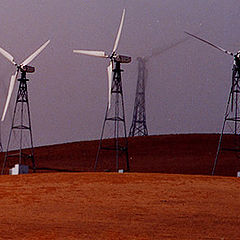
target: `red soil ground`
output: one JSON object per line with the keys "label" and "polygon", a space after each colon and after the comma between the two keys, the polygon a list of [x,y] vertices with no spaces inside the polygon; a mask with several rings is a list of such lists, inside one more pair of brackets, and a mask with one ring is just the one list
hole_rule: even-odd
{"label": "red soil ground", "polygon": [[[225,176],[236,176],[236,172],[240,171],[239,160],[234,152],[221,152],[215,174],[224,176],[208,176],[211,172],[216,152],[219,135],[193,135],[172,135],[129,138],[129,153],[131,173],[92,173],[97,149],[98,141],[81,142],[35,148],[35,157],[38,169],[36,174],[32,174],[16,176],[0,176],[0,239],[132,239],[227,239],[235,240],[240,239],[240,193],[240,178]],[[115,157],[108,153],[102,154],[99,160],[98,171],[102,171],[106,169],[115,170]],[[233,143],[232,137],[226,136],[227,143]],[[56,171],[79,171],[68,173],[56,173]],[[124,163],[120,162],[120,168],[125,167]]]}
{"label": "red soil ground", "polygon": [[0,216],[0,239],[115,239],[202,239],[227,239],[235,240],[240,239],[240,219],[239,215],[240,203],[240,197],[239,190],[240,182],[239,178],[181,175],[171,175],[155,173],[126,173],[122,174],[114,173],[44,173],[15,176],[0,176],[0,203],[1,207]]}

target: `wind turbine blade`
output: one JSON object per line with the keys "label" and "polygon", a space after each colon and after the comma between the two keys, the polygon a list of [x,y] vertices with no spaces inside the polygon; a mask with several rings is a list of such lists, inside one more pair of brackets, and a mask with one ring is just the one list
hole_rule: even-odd
{"label": "wind turbine blade", "polygon": [[23,62],[20,64],[23,66],[27,65],[29,63],[38,55],[39,55],[42,50],[49,44],[50,40],[49,40],[45,43],[31,55]]}
{"label": "wind turbine blade", "polygon": [[122,17],[121,20],[117,35],[114,45],[112,52],[113,54],[117,49],[118,45],[121,34],[122,29],[125,16],[125,9],[123,9]]}
{"label": "wind turbine blade", "polygon": [[189,37],[186,37],[183,39],[170,44],[164,48],[153,49],[151,54],[144,57],[143,59],[146,61],[148,61],[150,58],[160,55],[169,50],[176,47],[182,43],[183,43],[189,39]]}
{"label": "wind turbine blade", "polygon": [[19,70],[17,70],[14,75],[11,76],[10,82],[9,86],[8,93],[4,109],[3,114],[1,120],[2,121],[4,121],[5,117],[9,104],[11,97],[14,87],[17,76]]}
{"label": "wind turbine blade", "polygon": [[77,53],[86,55],[98,57],[107,58],[108,56],[104,51],[100,51],[84,50],[73,50],[74,53]]}
{"label": "wind turbine blade", "polygon": [[13,64],[16,65],[16,62],[15,64],[14,59],[12,55],[6,51],[4,49],[0,48],[0,53],[8,60]]}
{"label": "wind turbine blade", "polygon": [[112,81],[113,73],[112,75],[113,71],[112,63],[111,61],[108,67],[107,66],[108,76],[108,109],[110,109],[111,105],[111,95]]}
{"label": "wind turbine blade", "polygon": [[213,44],[210,42],[203,39],[192,34],[185,31],[185,33],[197,39],[206,43],[219,50],[229,55],[234,56],[234,54],[233,53],[222,48],[218,46]]}

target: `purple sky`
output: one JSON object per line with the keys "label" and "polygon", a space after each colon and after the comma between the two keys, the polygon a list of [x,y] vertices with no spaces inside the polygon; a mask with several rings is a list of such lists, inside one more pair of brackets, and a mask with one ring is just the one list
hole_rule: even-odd
{"label": "purple sky", "polygon": [[[128,132],[131,124],[137,77],[137,57],[149,55],[154,51],[160,51],[185,38],[184,30],[194,33],[235,53],[240,45],[240,33],[239,22],[240,2],[236,0],[169,0],[165,1],[155,0],[148,1],[144,0],[93,0],[87,1],[71,0],[67,1],[59,0],[13,0],[9,1],[5,0],[0,2],[0,19],[1,25],[0,46],[11,53],[19,63],[23,60],[48,39],[52,42],[31,64],[36,67],[36,72],[30,76],[29,89],[34,141],[34,146],[94,139],[99,138],[107,102],[107,79],[106,68],[108,64],[106,60],[71,53],[73,49],[87,49],[111,51],[119,24],[123,8],[126,7],[126,16],[118,52],[133,57],[132,64],[121,65],[124,70],[122,77],[123,81],[127,126]],[[148,72],[146,91],[146,108],[148,129],[150,135],[184,133],[212,133],[220,131],[231,81],[231,72],[232,58],[194,39],[190,39],[162,53],[151,58],[147,64]],[[0,91],[1,95],[0,110],[2,112],[6,97],[10,75],[14,73],[14,67],[0,55]],[[5,121],[2,125],[2,142],[5,147],[9,131],[11,118],[17,90],[16,86]]]}

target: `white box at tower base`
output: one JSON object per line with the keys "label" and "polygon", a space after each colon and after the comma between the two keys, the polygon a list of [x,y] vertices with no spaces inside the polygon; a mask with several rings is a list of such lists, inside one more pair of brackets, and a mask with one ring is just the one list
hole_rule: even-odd
{"label": "white box at tower base", "polygon": [[237,172],[237,177],[240,177],[240,171]]}
{"label": "white box at tower base", "polygon": [[27,174],[29,170],[29,167],[25,165],[17,164],[15,164],[15,167],[11,168],[9,171],[9,175],[14,175],[23,174]]}

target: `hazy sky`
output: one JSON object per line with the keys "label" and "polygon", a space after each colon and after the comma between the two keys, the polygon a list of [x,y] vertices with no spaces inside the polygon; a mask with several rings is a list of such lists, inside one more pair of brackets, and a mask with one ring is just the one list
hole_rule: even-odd
{"label": "hazy sky", "polygon": [[[107,79],[106,68],[108,63],[103,59],[73,54],[72,49],[90,49],[111,51],[118,28],[123,8],[126,7],[126,16],[118,52],[131,56],[133,60],[131,64],[122,65],[124,72],[122,76],[123,81],[127,127],[128,132],[131,125],[137,78],[137,57],[149,55],[163,50],[185,38],[185,30],[196,34],[235,53],[240,45],[240,31],[239,24],[240,2],[236,0],[147,0],[90,0],[86,1],[74,0],[1,0],[0,5],[0,19],[1,25],[0,46],[14,55],[16,61],[20,62],[47,40],[51,38],[51,44],[30,64],[36,67],[36,72],[30,76],[29,90],[34,142],[35,146],[94,139],[99,138],[107,102]],[[152,57],[147,63],[148,75],[146,90],[146,109],[148,130],[150,135],[184,133],[212,133],[220,131],[231,81],[231,74],[232,58],[194,39],[190,38],[180,44]],[[15,69],[6,59],[0,56],[0,90],[1,96],[0,109],[2,113],[6,97],[10,75],[14,73]],[[2,141],[5,147],[9,132],[13,108],[15,101],[17,89],[17,84],[12,99],[5,121],[2,125]]]}

